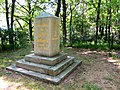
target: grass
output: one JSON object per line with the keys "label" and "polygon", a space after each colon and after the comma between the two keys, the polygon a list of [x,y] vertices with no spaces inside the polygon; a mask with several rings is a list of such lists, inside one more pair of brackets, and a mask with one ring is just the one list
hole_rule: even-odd
{"label": "grass", "polygon": [[[0,54],[0,77],[4,78],[4,80],[10,83],[19,84],[21,85],[18,87],[14,87],[17,89],[22,90],[23,86],[24,87],[29,90],[62,90],[63,86],[62,84],[58,85],[48,84],[42,82],[35,79],[33,79],[30,77],[28,77],[16,72],[6,71],[5,68],[13,63],[15,63],[15,61],[20,59],[24,58],[24,56],[30,53],[31,53],[31,51],[30,47],[26,47],[28,48],[24,48],[17,50],[9,51],[5,51],[1,53]],[[68,84],[64,86],[65,90],[77,90],[79,87],[80,89],[79,84],[71,85],[74,84],[70,82],[69,84],[68,82]]]}
{"label": "grass", "polygon": [[113,79],[111,75],[109,75],[104,77],[102,78],[106,80],[112,81]]}
{"label": "grass", "polygon": [[[24,58],[24,56],[30,53],[31,53],[31,51],[30,47],[26,47],[28,48],[24,48],[17,50],[9,51],[5,51],[0,53],[0,81],[2,77],[5,82],[9,82],[9,87],[14,87],[15,89],[13,90],[101,90],[101,88],[95,83],[91,83],[85,79],[81,79],[84,78],[84,73],[84,69],[83,72],[80,68],[80,71],[78,70],[74,72],[64,81],[58,85],[49,84],[48,82],[48,84],[43,82],[39,80],[34,79],[30,77],[24,75],[20,73],[15,72],[7,71],[5,68],[13,63],[18,60]],[[76,53],[80,50],[69,48],[62,48],[61,51],[68,53],[70,55],[74,56],[79,59],[83,61],[83,64],[88,65],[85,67],[88,67],[93,64],[91,63],[94,62],[96,60],[97,56],[97,55],[92,56],[86,55],[81,56]],[[111,80],[111,77],[108,77],[108,76],[103,79],[106,79]]]}
{"label": "grass", "polygon": [[87,82],[83,84],[83,86],[85,89],[86,90],[102,90],[99,86],[93,83],[89,83]]}

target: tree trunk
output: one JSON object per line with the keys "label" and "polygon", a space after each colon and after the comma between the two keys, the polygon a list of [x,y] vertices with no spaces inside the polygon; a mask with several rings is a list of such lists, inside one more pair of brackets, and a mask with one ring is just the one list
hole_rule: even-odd
{"label": "tree trunk", "polygon": [[108,38],[107,34],[108,36],[108,29],[107,31],[108,27],[108,16],[106,16],[106,26],[105,37],[105,42],[106,42]]}
{"label": "tree trunk", "polygon": [[11,15],[11,30],[13,30],[13,26],[14,20],[13,21],[14,14],[15,2],[17,0],[12,0],[12,4]]}
{"label": "tree trunk", "polygon": [[28,2],[29,12],[29,29],[30,37],[30,41],[32,41],[32,22],[31,13],[32,15],[31,10],[31,2]]}
{"label": "tree trunk", "polygon": [[71,3],[70,6],[70,15],[71,13],[70,20],[70,33],[69,37],[70,43],[70,47],[72,47],[72,12]]}
{"label": "tree trunk", "polygon": [[32,40],[32,19],[30,17],[29,22],[29,27],[30,37],[31,42]]}
{"label": "tree trunk", "polygon": [[14,46],[13,33],[13,28],[14,18],[14,14],[15,2],[17,0],[12,0],[12,4],[11,13],[11,26],[10,31],[10,35],[9,40],[10,38],[10,43],[13,47]]}
{"label": "tree trunk", "polygon": [[113,48],[114,40],[114,34],[112,32],[111,44],[111,48]]}
{"label": "tree trunk", "polygon": [[97,45],[98,33],[99,24],[100,14],[100,10],[101,0],[99,0],[97,9],[97,13],[96,24],[96,36],[95,41],[95,45]]}
{"label": "tree trunk", "polygon": [[101,26],[101,40],[103,38],[104,34],[104,26]]}
{"label": "tree trunk", "polygon": [[[111,41],[110,37],[111,33],[111,16],[112,18],[111,9],[111,5],[110,5],[108,13],[109,14],[109,18],[108,22],[109,20],[108,31],[108,47],[111,48]],[[111,0],[110,0],[110,4],[111,2]]]}
{"label": "tree trunk", "polygon": [[9,9],[8,4],[8,0],[5,0],[6,13],[6,19],[7,25],[7,29],[10,30],[9,21]]}
{"label": "tree trunk", "polygon": [[63,44],[65,47],[66,43],[66,38],[67,34],[66,27],[66,4],[65,0],[62,0],[63,8]]}
{"label": "tree trunk", "polygon": [[118,44],[120,44],[120,28],[118,31],[118,40],[119,38]]}
{"label": "tree trunk", "polygon": [[57,6],[57,10],[55,14],[55,16],[59,17],[60,10],[61,6],[61,0],[58,0]]}

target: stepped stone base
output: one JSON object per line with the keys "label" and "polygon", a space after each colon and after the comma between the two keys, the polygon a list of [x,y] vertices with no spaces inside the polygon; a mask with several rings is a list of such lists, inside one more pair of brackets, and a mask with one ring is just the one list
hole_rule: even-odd
{"label": "stepped stone base", "polygon": [[[37,56],[33,54],[27,55],[26,54],[25,59],[19,60],[15,62],[17,63],[6,68],[9,70],[16,71],[27,75],[30,76],[40,79],[51,82],[55,84],[61,83],[60,82],[60,81],[70,74],[76,67],[82,63],[81,61],[75,60],[75,58],[70,56],[67,56],[67,54],[63,53],[59,55],[54,57],[47,57]],[[52,62],[54,63],[52,66]],[[50,63],[50,64],[48,63],[49,61]],[[45,59],[45,63],[44,61]]]}
{"label": "stepped stone base", "polygon": [[63,60],[67,58],[67,53],[60,53],[60,54],[53,57],[51,57],[39,56],[32,54],[26,55],[25,58],[26,61],[37,63],[41,63],[49,65],[55,65]]}

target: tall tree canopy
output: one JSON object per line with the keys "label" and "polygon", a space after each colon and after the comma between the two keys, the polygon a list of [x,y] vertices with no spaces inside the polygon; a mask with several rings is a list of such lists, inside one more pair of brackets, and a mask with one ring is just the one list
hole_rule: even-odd
{"label": "tall tree canopy", "polygon": [[[93,45],[97,46],[98,48],[101,44],[107,48],[115,48],[120,47],[120,0],[53,0],[24,0],[25,3],[23,4],[17,0],[0,0],[0,13],[4,14],[6,16],[6,20],[7,30],[0,30],[0,38],[2,46],[7,45],[19,46],[23,44],[22,41],[27,41],[27,42],[35,40],[33,38],[33,27],[34,18],[42,12],[48,10],[48,9],[52,10],[53,14],[60,18],[61,23],[60,23],[61,45],[75,47],[89,47]],[[26,40],[22,40],[25,35]]]}

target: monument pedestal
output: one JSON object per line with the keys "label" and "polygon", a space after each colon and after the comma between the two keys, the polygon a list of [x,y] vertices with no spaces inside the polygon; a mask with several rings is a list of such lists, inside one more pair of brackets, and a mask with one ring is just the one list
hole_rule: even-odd
{"label": "monument pedestal", "polygon": [[52,82],[56,84],[57,84],[63,79],[79,65],[81,64],[81,61],[78,61],[74,59],[76,58],[67,55],[66,53],[59,53],[60,48],[59,46],[60,40],[59,19],[59,18],[48,13],[42,13],[41,15],[35,18],[34,27],[34,54],[26,55],[24,59],[16,61],[16,64],[11,66],[7,67],[7,69],[19,72],[36,78],[41,79]]}
{"label": "monument pedestal", "polygon": [[14,65],[12,65],[6,68],[13,71],[15,71],[25,74],[29,76],[36,77],[34,78],[41,79],[47,81],[49,81],[55,84],[57,84],[72,72],[77,66],[81,64],[81,61],[78,61],[74,59],[76,58],[69,56],[68,57],[66,53],[62,53],[56,56],[52,57],[50,57],[38,56],[33,54],[27,55],[26,54],[25,59],[20,60],[16,61],[16,64]]}

